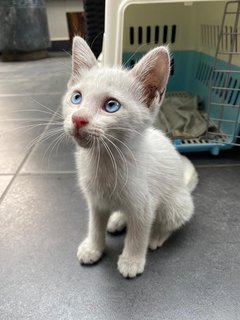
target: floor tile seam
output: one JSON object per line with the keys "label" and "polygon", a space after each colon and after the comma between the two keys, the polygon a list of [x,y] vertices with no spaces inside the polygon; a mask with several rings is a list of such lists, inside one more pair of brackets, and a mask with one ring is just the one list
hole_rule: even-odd
{"label": "floor tile seam", "polygon": [[57,113],[58,113],[61,107],[59,107],[54,113],[50,120],[46,125],[46,126],[43,131],[39,136],[39,137],[32,147],[29,150],[24,157],[15,173],[11,180],[5,189],[0,198],[0,204],[2,203],[8,191],[11,187],[21,170],[27,160],[34,151],[40,140],[44,135],[47,131]]}
{"label": "floor tile seam", "polygon": [[0,197],[0,206],[3,199],[4,199],[5,195],[9,189],[12,184],[14,177],[13,173],[12,175],[0,175],[0,177],[3,176],[5,177],[12,176],[12,177],[9,181],[4,189],[4,191],[3,191],[1,196]]}
{"label": "floor tile seam", "polygon": [[[41,171],[19,172],[18,176],[36,175],[49,175],[68,174],[77,174],[77,171],[75,170],[65,170],[61,171]],[[240,163],[236,163],[238,164],[231,164],[207,165],[194,165],[196,169],[197,168],[218,168],[235,167],[239,167],[240,165]],[[3,176],[14,176],[16,172],[7,172],[9,173],[0,172],[0,177]]]}
{"label": "floor tile seam", "polygon": [[[22,175],[39,175],[44,174],[42,175],[53,174],[75,174],[78,172],[75,170],[63,170],[58,171],[43,171],[23,172],[19,174]],[[217,168],[234,167],[238,167],[240,166],[240,162],[238,163],[220,164],[208,164],[204,165],[198,164],[200,165],[194,164],[195,168]],[[6,175],[12,175],[10,174],[12,173],[8,174]],[[0,174],[1,176],[1,172]]]}
{"label": "floor tile seam", "polygon": [[14,174],[8,183],[5,189],[0,197],[0,206],[3,201],[7,193],[14,181],[16,177],[16,174]]}
{"label": "floor tile seam", "polygon": [[[41,171],[25,172],[21,172],[17,175],[22,176],[26,176],[43,175],[43,176],[50,175],[70,175],[77,174],[77,171],[75,170],[65,170],[61,171]],[[240,163],[236,164],[230,164],[222,165],[224,164],[214,165],[195,165],[195,168],[225,168],[240,167]],[[13,173],[1,174],[0,172],[0,176],[9,176],[13,175]]]}
{"label": "floor tile seam", "polygon": [[55,91],[51,92],[46,92],[30,93],[16,93],[4,94],[0,94],[0,98],[9,97],[21,97],[38,96],[55,95],[63,95],[64,92],[62,91],[58,91],[54,92]]}
{"label": "floor tile seam", "polygon": [[[36,118],[22,119],[10,119],[0,120],[0,123],[5,123],[20,122],[28,122],[32,121],[37,122],[37,121],[39,122],[44,121],[48,121],[52,118],[50,117],[48,118],[44,118],[40,119]],[[48,124],[47,122],[46,125]]]}
{"label": "floor tile seam", "polygon": [[21,172],[17,175],[20,176],[36,176],[43,175],[41,176],[54,175],[74,175],[78,173],[75,171],[51,171],[53,172],[49,171],[51,172]]}
{"label": "floor tile seam", "polygon": [[[61,171],[61,170],[59,171],[40,171],[20,172],[19,175],[45,175],[50,174],[54,175],[61,174],[75,174],[78,172],[75,170],[65,170]],[[235,163],[237,164],[226,164],[204,165],[198,165],[194,164],[195,168],[200,168],[225,167],[239,167],[240,165],[240,163]],[[16,172],[11,172],[3,173],[5,172],[0,172],[0,177],[3,176],[14,176]]]}

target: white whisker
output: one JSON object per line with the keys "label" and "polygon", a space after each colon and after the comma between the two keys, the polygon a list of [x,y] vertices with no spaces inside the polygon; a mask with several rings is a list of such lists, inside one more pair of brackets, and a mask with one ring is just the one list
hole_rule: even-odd
{"label": "white whisker", "polygon": [[52,113],[56,116],[62,120],[63,118],[62,114],[57,111],[58,110],[54,111],[45,105],[42,104],[38,101],[31,97],[31,100],[35,102],[41,106],[43,107],[50,112],[51,115]]}
{"label": "white whisker", "polygon": [[[124,183],[120,191],[120,194],[121,192],[124,188],[126,185],[128,181],[128,167],[126,158],[120,148],[119,149],[115,143],[114,143],[104,135],[104,138],[108,140],[114,147],[118,153],[121,159],[126,170],[126,178]],[[121,174],[121,171],[120,172]]]}
{"label": "white whisker", "polygon": [[[52,111],[51,112],[43,110],[37,109],[22,109],[20,110],[8,111],[7,114],[20,114],[25,112],[25,113],[29,112],[40,113],[52,116],[55,115],[55,111],[54,111],[50,109],[48,109]],[[60,120],[62,120],[64,119],[59,117]],[[48,119],[46,118],[46,120],[50,120]],[[20,119],[21,121],[21,118]]]}
{"label": "white whisker", "polygon": [[[99,166],[101,155],[100,143],[98,139],[97,141],[98,145],[98,149],[97,160],[96,172],[94,180],[94,184],[97,178],[99,167]],[[94,135],[94,142],[96,138],[95,137]]]}
{"label": "white whisker", "polygon": [[113,190],[111,194],[110,193],[110,198],[114,193],[115,191],[117,186],[118,174],[117,166],[116,161],[113,154],[111,150],[107,144],[104,140],[105,139],[100,138],[100,140],[103,144],[111,160],[115,174],[115,181]]}
{"label": "white whisker", "polygon": [[[47,154],[48,150],[50,150],[51,146],[55,144],[54,143],[59,139],[59,134],[57,137],[53,139],[53,140],[49,145],[46,150],[43,156],[42,161],[44,161],[45,157]],[[48,139],[45,139],[45,141],[52,137],[53,137],[59,133],[53,133],[46,138]],[[49,153],[48,164],[48,168],[49,166],[49,160],[51,153]]]}
{"label": "white whisker", "polygon": [[127,128],[121,127],[110,127],[109,129],[126,131],[133,132],[143,137],[144,137],[143,134],[138,131],[134,129]]}
{"label": "white whisker", "polygon": [[27,151],[28,150],[32,148],[34,144],[38,145],[38,144],[42,143],[50,138],[55,135],[63,131],[61,130],[63,129],[59,129],[59,128],[57,129],[52,129],[45,132],[43,132],[31,141],[27,147]]}
{"label": "white whisker", "polygon": [[56,149],[56,156],[58,153],[58,151],[61,144],[66,137],[65,132],[63,132],[60,136],[60,138],[57,144]]}
{"label": "white whisker", "polygon": [[137,165],[137,161],[132,151],[127,145],[128,144],[123,143],[122,141],[115,137],[109,134],[106,133],[104,134],[116,140],[122,144],[124,146],[126,147],[124,148],[128,148],[127,149],[130,153],[136,165]]}
{"label": "white whisker", "polygon": [[[49,167],[49,163],[51,155],[54,149],[58,143],[60,139],[61,140],[62,139],[62,135],[64,135],[64,133],[61,134],[54,139],[48,148],[49,150],[50,149],[50,150],[48,158],[48,169]],[[50,147],[51,145],[52,145],[51,150]]]}

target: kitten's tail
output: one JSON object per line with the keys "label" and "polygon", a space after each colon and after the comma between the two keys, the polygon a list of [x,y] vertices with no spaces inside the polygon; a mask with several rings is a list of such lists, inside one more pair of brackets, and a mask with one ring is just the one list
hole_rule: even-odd
{"label": "kitten's tail", "polygon": [[181,155],[182,162],[183,164],[184,180],[190,192],[192,192],[196,187],[198,183],[198,174],[194,166],[191,161],[186,158],[186,157]]}

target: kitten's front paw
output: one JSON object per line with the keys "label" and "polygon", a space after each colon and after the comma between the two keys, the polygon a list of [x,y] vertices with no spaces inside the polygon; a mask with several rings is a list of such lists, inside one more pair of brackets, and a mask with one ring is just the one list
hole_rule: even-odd
{"label": "kitten's front paw", "polygon": [[87,239],[85,239],[79,246],[78,248],[77,257],[81,264],[93,264],[99,260],[101,258],[103,251],[98,249],[98,248]]}
{"label": "kitten's front paw", "polygon": [[133,278],[142,273],[143,273],[146,261],[145,258],[136,258],[128,257],[121,255],[120,256],[118,262],[118,269],[123,276],[123,277],[128,278]]}

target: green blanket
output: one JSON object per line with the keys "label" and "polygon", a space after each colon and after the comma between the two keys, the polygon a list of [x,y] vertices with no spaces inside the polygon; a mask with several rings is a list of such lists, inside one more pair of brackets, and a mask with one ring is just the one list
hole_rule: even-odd
{"label": "green blanket", "polygon": [[207,132],[208,126],[208,121],[201,114],[198,109],[199,105],[199,101],[198,97],[189,95],[185,93],[167,93],[159,113],[154,124],[155,127],[160,129],[166,133],[170,138],[197,138],[203,136]]}

